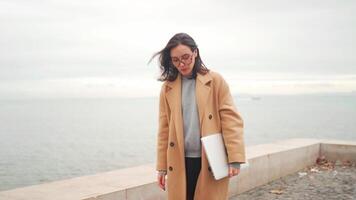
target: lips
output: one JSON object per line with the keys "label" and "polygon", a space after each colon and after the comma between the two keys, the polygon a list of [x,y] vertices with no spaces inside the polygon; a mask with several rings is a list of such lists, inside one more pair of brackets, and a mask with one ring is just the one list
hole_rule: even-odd
{"label": "lips", "polygon": [[189,68],[183,68],[185,69],[181,69],[181,71],[185,71]]}

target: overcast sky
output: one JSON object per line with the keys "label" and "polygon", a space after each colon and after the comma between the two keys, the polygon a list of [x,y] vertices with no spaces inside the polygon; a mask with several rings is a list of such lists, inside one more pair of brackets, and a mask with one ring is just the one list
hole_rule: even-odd
{"label": "overcast sky", "polygon": [[295,1],[279,0],[259,1],[255,0],[243,1],[174,1],[154,0],[148,1],[82,0],[0,0],[0,98],[85,97],[150,96],[156,96],[161,83],[155,80],[158,74],[158,68],[155,61],[146,65],[152,54],[163,48],[170,38],[177,32],[185,32],[191,35],[197,43],[203,60],[210,69],[220,72],[229,82],[234,93],[265,94],[284,94],[334,92],[349,92],[356,91],[356,0],[301,0]]}

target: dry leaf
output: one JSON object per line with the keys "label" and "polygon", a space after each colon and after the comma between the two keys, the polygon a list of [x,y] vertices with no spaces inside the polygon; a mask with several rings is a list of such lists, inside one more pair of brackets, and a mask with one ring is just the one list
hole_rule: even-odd
{"label": "dry leaf", "polygon": [[303,177],[304,176],[308,174],[305,172],[298,172],[299,176],[299,177]]}
{"label": "dry leaf", "polygon": [[319,171],[316,167],[309,170],[312,172],[319,172]]}
{"label": "dry leaf", "polygon": [[348,166],[348,167],[352,166],[352,162],[348,160],[346,160],[342,162],[343,166]]}
{"label": "dry leaf", "polygon": [[283,193],[283,190],[281,189],[273,189],[275,190],[271,190],[270,193],[274,194],[278,194],[279,195]]}

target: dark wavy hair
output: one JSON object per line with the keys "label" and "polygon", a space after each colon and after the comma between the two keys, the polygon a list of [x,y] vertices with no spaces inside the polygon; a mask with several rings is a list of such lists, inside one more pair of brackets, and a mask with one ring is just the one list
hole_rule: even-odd
{"label": "dark wavy hair", "polygon": [[159,55],[159,65],[161,73],[160,78],[159,76],[158,81],[174,81],[177,77],[179,72],[173,64],[171,60],[170,52],[172,48],[174,48],[180,44],[188,46],[191,50],[192,51],[197,50],[197,55],[195,59],[195,63],[193,67],[192,74],[192,78],[196,78],[197,74],[198,73],[202,74],[206,74],[209,70],[204,64],[200,56],[199,50],[196,43],[195,42],[192,37],[185,33],[177,33],[170,39],[165,47],[160,51],[154,54],[151,58],[149,62],[149,64],[152,60],[152,59]]}

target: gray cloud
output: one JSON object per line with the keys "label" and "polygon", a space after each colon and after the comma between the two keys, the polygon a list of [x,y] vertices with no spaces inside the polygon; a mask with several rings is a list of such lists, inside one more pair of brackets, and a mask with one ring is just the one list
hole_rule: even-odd
{"label": "gray cloud", "polygon": [[355,1],[348,0],[288,1],[279,0],[265,1],[189,1],[169,2],[161,0],[153,1],[92,1],[88,0],[74,1],[64,0],[38,1],[2,0],[0,4],[0,81],[32,80],[58,78],[121,76],[123,71],[133,74],[143,70],[157,71],[157,67],[153,65],[147,66],[146,64],[152,54],[162,48],[175,32],[186,32],[192,35],[198,43],[205,63],[215,69],[224,69],[237,73],[242,72],[262,72],[318,74],[356,74],[356,38],[356,28]]}

